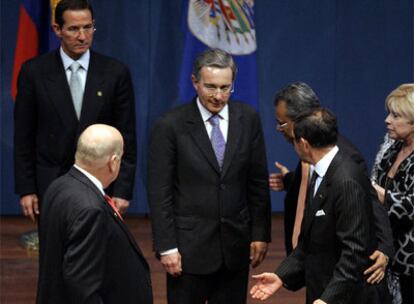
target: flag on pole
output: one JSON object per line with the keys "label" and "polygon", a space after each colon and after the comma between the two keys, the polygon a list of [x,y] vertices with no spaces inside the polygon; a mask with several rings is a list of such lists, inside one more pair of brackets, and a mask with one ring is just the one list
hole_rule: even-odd
{"label": "flag on pole", "polygon": [[185,102],[191,99],[195,93],[190,80],[192,68],[192,64],[195,58],[199,53],[208,48],[218,48],[232,54],[238,68],[238,73],[235,83],[235,90],[233,94],[233,98],[246,102],[256,108],[258,107],[256,63],[256,52],[257,46],[256,41],[254,17],[254,0],[189,0],[185,4],[183,18],[184,16],[182,27],[184,32],[185,42],[179,82],[179,92],[180,102]]}
{"label": "flag on pole", "polygon": [[27,60],[57,47],[59,43],[51,28],[52,12],[60,0],[51,0],[50,2],[46,0],[21,0],[19,7],[19,18],[17,34],[16,45],[13,68],[12,80],[11,85],[12,97],[15,98],[17,93],[17,78],[22,64]]}

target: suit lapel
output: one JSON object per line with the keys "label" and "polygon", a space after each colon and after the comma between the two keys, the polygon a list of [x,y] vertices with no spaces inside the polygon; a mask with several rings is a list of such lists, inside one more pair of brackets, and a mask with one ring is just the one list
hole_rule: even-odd
{"label": "suit lapel", "polygon": [[141,257],[145,261],[143,254],[136,242],[133,236],[126,225],[116,214],[97,187],[83,174],[78,170],[76,168],[72,167],[70,171],[70,174],[81,182],[88,185],[91,190],[97,195],[97,197],[102,203],[104,207],[107,211],[113,217],[115,222],[117,223],[127,236],[132,246]]}
{"label": "suit lapel", "polygon": [[326,198],[329,191],[332,191],[331,184],[331,180],[336,171],[341,164],[343,160],[343,155],[339,150],[333,159],[325,175],[322,180],[322,181],[317,190],[310,205],[306,206],[305,218],[304,227],[304,231],[307,233],[310,229],[315,218],[317,211],[322,209],[326,202]]}
{"label": "suit lapel", "polygon": [[237,149],[242,132],[242,116],[238,108],[234,107],[230,101],[229,104],[229,124],[227,140],[225,153],[222,171],[222,176],[224,176],[229,168],[234,155]]}
{"label": "suit lapel", "polygon": [[99,59],[97,59],[97,54],[90,50],[90,59],[87,76],[84,94],[80,119],[79,124],[79,130],[84,130],[88,126],[96,122],[99,113],[103,103],[105,99],[103,95],[106,92],[103,90],[103,86],[105,79],[105,71],[103,65],[99,65]]}
{"label": "suit lapel", "polygon": [[191,105],[191,109],[190,109],[187,121],[188,130],[199,149],[204,156],[213,168],[220,174],[220,169],[213,149],[209,138],[203,121],[195,100],[195,98]]}
{"label": "suit lapel", "polygon": [[46,75],[46,83],[45,88],[51,102],[54,106],[58,114],[66,127],[67,130],[73,130],[77,128],[78,122],[74,108],[69,86],[63,64],[58,49],[53,55],[51,63],[49,66],[45,67]]}

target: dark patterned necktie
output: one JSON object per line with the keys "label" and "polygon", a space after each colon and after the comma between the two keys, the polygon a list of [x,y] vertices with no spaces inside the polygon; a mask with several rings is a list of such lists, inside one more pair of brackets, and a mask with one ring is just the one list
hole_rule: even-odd
{"label": "dark patterned necktie", "polygon": [[219,115],[214,115],[210,117],[209,122],[210,122],[212,126],[211,139],[212,146],[216,156],[220,169],[221,169],[223,164],[225,151],[225,147],[226,145],[225,140],[220,128],[220,119]]}
{"label": "dark patterned necktie", "polygon": [[316,180],[318,177],[318,173],[317,175],[316,171],[313,171],[313,173],[309,184],[308,191],[308,203],[310,203],[311,204],[313,199],[315,190]]}

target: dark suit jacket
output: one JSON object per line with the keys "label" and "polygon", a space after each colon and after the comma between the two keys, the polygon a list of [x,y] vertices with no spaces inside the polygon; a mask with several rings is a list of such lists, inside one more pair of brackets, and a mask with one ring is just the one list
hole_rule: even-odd
{"label": "dark suit jacket", "polygon": [[159,252],[177,247],[182,256],[182,266],[184,272],[196,274],[212,273],[224,263],[230,270],[238,270],[246,267],[249,262],[249,246],[251,241],[270,241],[271,216],[267,177],[267,168],[264,143],[261,125],[258,114],[246,104],[229,101],[229,127],[223,169],[220,171],[208,134],[195,100],[193,102],[177,108],[166,114],[157,121],[152,133],[149,151],[148,172],[148,195],[153,227],[154,249]]}
{"label": "dark suit jacket", "polygon": [[81,132],[91,124],[100,123],[111,125],[115,127],[122,133],[125,143],[125,149],[119,177],[114,184],[112,195],[127,199],[131,199],[134,181],[136,161],[135,112],[133,88],[129,71],[124,65],[115,60],[91,51],[80,121],[76,116],[68,83],[59,51],[58,50],[28,61],[22,66],[18,81],[18,90],[15,106],[15,189],[17,194],[22,195],[34,193],[42,196],[48,185],[57,177],[67,172],[74,162],[74,155],[78,138]]}
{"label": "dark suit jacket", "polygon": [[101,193],[91,181],[76,168],[72,168],[68,173],[54,181],[45,193],[39,226],[40,248],[40,259],[37,303],[152,303],[152,297],[149,267],[133,237],[126,226],[116,215]]}
{"label": "dark suit jacket", "polygon": [[[285,244],[286,251],[288,256],[292,251],[292,236],[296,212],[298,196],[301,179],[301,162],[299,162],[294,172],[290,172],[285,176],[284,181],[286,192],[284,203],[284,222]],[[376,248],[391,258],[393,255],[393,238],[387,211],[382,204],[378,202],[376,192],[370,185],[370,189],[372,196],[372,202],[373,206],[376,232],[376,236],[378,247]],[[367,167],[364,159],[355,146],[343,136],[339,136],[337,144],[340,150],[350,157],[366,174],[368,174]]]}
{"label": "dark suit jacket", "polygon": [[368,257],[375,248],[373,216],[371,197],[369,190],[370,182],[366,175],[356,163],[340,151],[334,158],[313,199],[311,204],[307,204],[297,248],[282,263],[276,271],[288,289],[296,289],[304,285],[307,287],[306,294],[307,304],[319,298],[328,303],[368,303],[369,290],[376,288],[367,284],[362,272],[371,264]]}

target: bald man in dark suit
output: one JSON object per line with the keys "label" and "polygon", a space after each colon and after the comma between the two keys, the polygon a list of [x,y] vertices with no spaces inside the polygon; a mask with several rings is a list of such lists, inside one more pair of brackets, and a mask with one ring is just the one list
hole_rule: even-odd
{"label": "bald man in dark suit", "polygon": [[126,304],[132,303],[152,304],[152,294],[149,267],[142,253],[112,200],[105,194],[104,189],[116,179],[120,170],[123,153],[123,138],[117,129],[106,125],[92,125],[81,134],[77,147],[75,165],[64,175],[55,180],[47,190],[44,197],[39,226],[40,249],[39,256],[39,273],[37,303],[42,304],[52,303],[69,304],[87,303]]}

